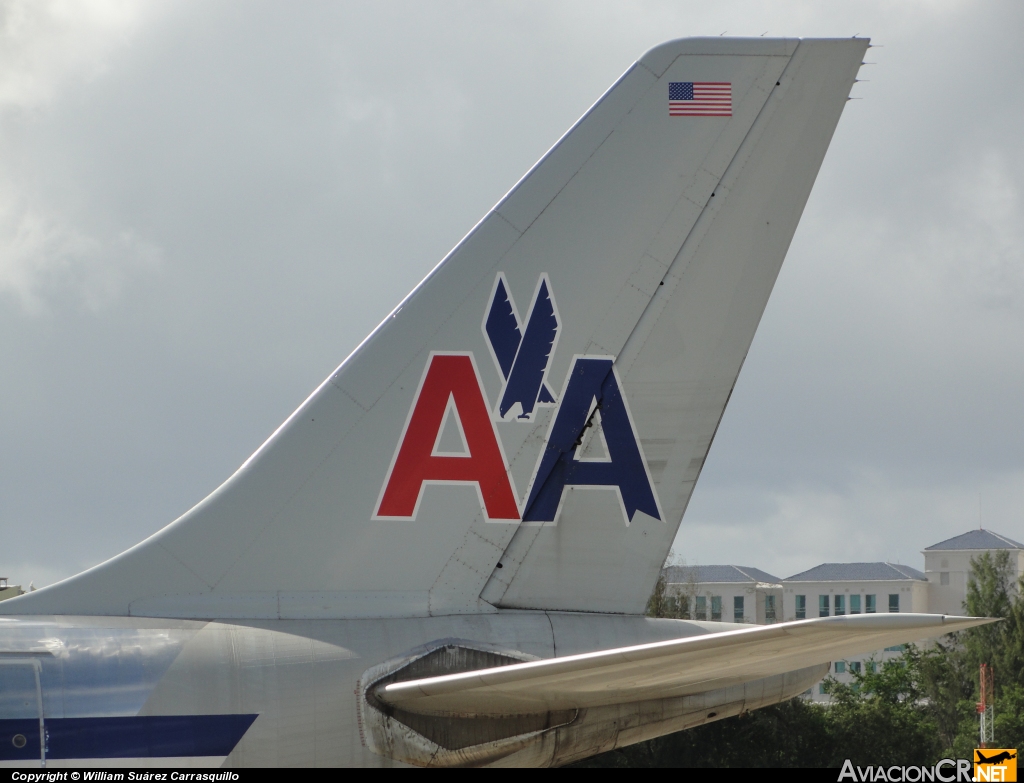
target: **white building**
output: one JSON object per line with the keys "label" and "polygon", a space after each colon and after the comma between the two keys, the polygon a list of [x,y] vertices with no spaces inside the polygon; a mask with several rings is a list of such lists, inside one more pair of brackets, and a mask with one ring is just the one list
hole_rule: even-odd
{"label": "white building", "polygon": [[752,567],[729,565],[709,565],[705,566],[672,566],[665,569],[667,593],[685,601],[685,610],[691,619],[763,624],[781,620],[782,586],[777,577]]}
{"label": "white building", "polygon": [[783,615],[786,620],[803,619],[851,614],[899,612],[928,612],[928,582],[925,574],[908,566],[879,562],[875,563],[826,563],[783,580]]}
{"label": "white building", "polygon": [[1011,564],[1014,569],[1015,577],[1024,571],[1024,545],[1006,537],[983,529],[971,531],[925,548],[922,552],[925,559],[925,572],[929,585],[928,612],[957,615],[964,613],[963,603],[966,597],[967,580],[971,560],[986,552],[1009,550]]}

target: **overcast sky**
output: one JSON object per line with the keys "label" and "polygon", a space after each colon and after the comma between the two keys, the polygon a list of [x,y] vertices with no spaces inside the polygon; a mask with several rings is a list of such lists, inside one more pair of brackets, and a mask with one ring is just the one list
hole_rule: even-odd
{"label": "overcast sky", "polygon": [[690,35],[871,36],[876,44],[844,113],[677,539],[676,554],[688,562],[751,564],[783,577],[825,561],[890,560],[923,567],[920,548],[981,525],[1024,541],[1024,46],[1024,6],[1017,2],[697,3],[320,3],[0,0],[0,575],[40,587],[117,554],[180,515],[230,474],[608,86],[645,50],[663,40]]}

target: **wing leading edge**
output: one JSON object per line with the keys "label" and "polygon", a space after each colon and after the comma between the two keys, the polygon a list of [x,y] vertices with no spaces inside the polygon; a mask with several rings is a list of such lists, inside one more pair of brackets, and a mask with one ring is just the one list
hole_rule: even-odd
{"label": "wing leading edge", "polygon": [[703,635],[461,673],[387,684],[376,693],[381,700],[409,712],[427,715],[470,716],[503,716],[602,706],[650,699],[675,697],[788,672],[851,655],[927,637],[938,636],[989,622],[993,619],[920,614],[882,614],[812,619]]}

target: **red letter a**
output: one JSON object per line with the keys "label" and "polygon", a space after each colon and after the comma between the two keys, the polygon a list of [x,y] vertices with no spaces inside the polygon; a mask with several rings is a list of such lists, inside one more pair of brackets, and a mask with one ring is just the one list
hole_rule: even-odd
{"label": "red letter a", "polygon": [[[465,483],[477,485],[487,519],[495,520],[520,520],[520,515],[480,381],[471,356],[464,354],[432,354],[383,490],[375,518],[415,519],[424,483]],[[468,456],[447,456],[433,454],[444,421],[449,399],[453,400],[469,452]]]}

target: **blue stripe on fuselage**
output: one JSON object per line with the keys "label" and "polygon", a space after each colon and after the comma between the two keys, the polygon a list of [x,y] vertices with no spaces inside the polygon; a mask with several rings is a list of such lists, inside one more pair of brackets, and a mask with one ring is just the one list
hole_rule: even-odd
{"label": "blue stripe on fuselage", "polygon": [[[47,739],[46,758],[67,759],[228,756],[256,718],[257,714],[226,714],[222,715],[132,716],[122,717],[48,718],[44,722]],[[25,719],[0,719],[0,760],[38,760],[40,756],[38,718]],[[13,740],[20,734],[27,740],[22,748],[18,748]]]}

